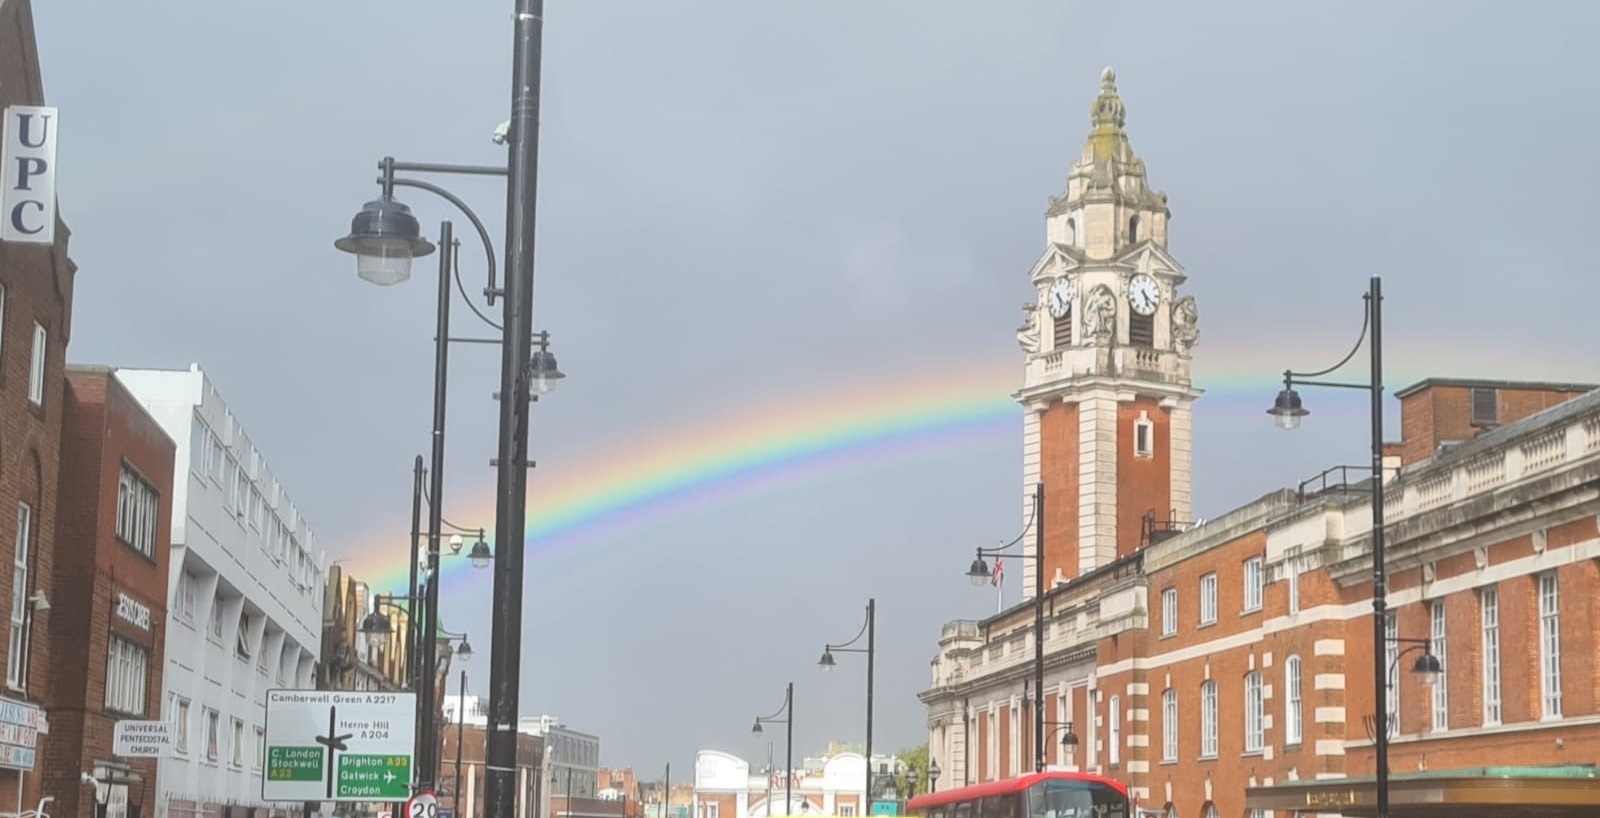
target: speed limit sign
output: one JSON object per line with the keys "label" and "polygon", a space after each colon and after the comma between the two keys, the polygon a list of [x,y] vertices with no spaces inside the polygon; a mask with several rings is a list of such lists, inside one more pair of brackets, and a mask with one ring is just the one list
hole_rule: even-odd
{"label": "speed limit sign", "polygon": [[423,791],[411,797],[406,804],[406,818],[439,818],[439,807],[436,795],[430,791]]}

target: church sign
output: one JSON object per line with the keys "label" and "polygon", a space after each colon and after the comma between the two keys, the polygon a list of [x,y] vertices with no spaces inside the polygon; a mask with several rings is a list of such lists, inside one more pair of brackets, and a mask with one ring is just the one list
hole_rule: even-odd
{"label": "church sign", "polygon": [[14,105],[4,109],[3,144],[0,150],[0,240],[17,243],[54,244],[56,220],[56,184],[57,108],[51,107]]}

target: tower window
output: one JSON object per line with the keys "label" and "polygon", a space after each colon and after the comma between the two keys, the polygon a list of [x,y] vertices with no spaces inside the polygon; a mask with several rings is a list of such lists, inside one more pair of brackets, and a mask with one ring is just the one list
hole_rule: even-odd
{"label": "tower window", "polygon": [[1054,349],[1064,349],[1072,344],[1073,313],[1069,312],[1064,316],[1057,318],[1052,317],[1054,333]]}
{"label": "tower window", "polygon": [[1128,227],[1128,242],[1130,246],[1138,243],[1139,239],[1139,218],[1136,214],[1129,218]]}
{"label": "tower window", "polygon": [[1153,424],[1145,411],[1141,411],[1139,418],[1135,420],[1133,427],[1134,435],[1134,452],[1137,457],[1146,458],[1153,457],[1154,451],[1154,445],[1153,441],[1154,431]]}
{"label": "tower window", "polygon": [[1154,347],[1154,316],[1144,316],[1132,311],[1129,316],[1129,342],[1131,346]]}
{"label": "tower window", "polygon": [[1076,223],[1074,219],[1069,218],[1066,222],[1066,243],[1070,246],[1077,247]]}

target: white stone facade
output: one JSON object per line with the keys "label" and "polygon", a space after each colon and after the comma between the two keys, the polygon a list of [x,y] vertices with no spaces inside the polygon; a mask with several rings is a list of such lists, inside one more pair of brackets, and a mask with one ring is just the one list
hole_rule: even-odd
{"label": "white stone facade", "polygon": [[[694,807],[692,815],[696,818],[776,818],[795,815],[856,816],[865,814],[859,808],[866,783],[866,764],[861,753],[844,752],[818,759],[803,759],[801,768],[790,772],[787,777],[782,769],[752,770],[750,762],[732,754],[715,750],[701,750],[696,754]],[[895,756],[873,755],[880,769],[895,769],[899,763]],[[792,802],[785,808],[786,791]]]}
{"label": "white stone facade", "polygon": [[286,812],[300,806],[261,801],[266,690],[277,688],[314,688],[319,655],[324,562],[313,531],[205,373],[194,365],[188,370],[118,370],[116,375],[178,444],[173,496],[170,616],[166,624],[163,719],[176,723],[177,747],[160,765],[157,818],[221,815],[225,806],[265,806]]}

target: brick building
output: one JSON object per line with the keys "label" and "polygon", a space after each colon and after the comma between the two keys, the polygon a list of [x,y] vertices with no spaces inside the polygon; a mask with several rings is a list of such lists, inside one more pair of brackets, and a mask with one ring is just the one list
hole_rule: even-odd
{"label": "brick building", "polygon": [[[118,720],[158,720],[161,712],[164,655],[161,630],[166,623],[171,503],[175,444],[105,367],[69,366],[63,405],[57,536],[62,546],[54,561],[51,591],[49,733],[44,739],[44,784],[56,801],[49,811],[55,816],[93,817],[97,795],[110,804],[125,804],[129,818],[155,814],[157,758],[123,758],[113,755],[113,727]],[[89,773],[104,786],[98,790],[81,785],[80,773]]]}
{"label": "brick building", "polygon": [[[931,757],[941,765],[940,790],[1035,770],[1034,706],[1044,708],[1045,762],[1125,779],[1142,806],[1174,816],[1269,818],[1274,810],[1312,814],[1323,808],[1371,809],[1372,787],[1349,780],[1373,774],[1374,697],[1370,474],[1338,468],[1199,524],[1189,520],[1189,406],[1201,393],[1189,382],[1189,360],[1198,336],[1194,301],[1176,294],[1184,276],[1166,251],[1166,197],[1152,191],[1122,129],[1125,110],[1108,69],[1087,146],[1047,213],[1047,251],[1030,273],[1039,295],[1017,337],[1024,352],[1024,519],[1032,522],[1034,484],[1045,490],[1043,543],[1026,542],[1024,602],[989,619],[945,624],[926,692]],[[1389,591],[1384,690],[1392,712],[1390,770],[1395,776],[1482,764],[1591,764],[1600,759],[1600,690],[1594,683],[1600,629],[1600,392],[1583,385],[1431,380],[1400,390],[1400,439],[1384,446]],[[1035,691],[1033,570],[1045,571],[1045,682]],[[1445,668],[1435,684],[1407,672],[1427,653]],[[1315,790],[1318,779],[1340,779],[1338,793]]]}
{"label": "brick building", "polygon": [[[34,773],[39,729],[47,726],[40,708],[50,683],[51,609],[47,585],[52,575],[65,352],[70,334],[70,317],[76,267],[68,256],[69,232],[54,212],[37,215],[55,225],[48,244],[0,238],[0,565],[6,566],[10,578],[0,582],[0,603],[8,612],[4,689],[0,691],[0,723],[8,724],[6,745],[0,748],[0,803],[33,809],[41,795],[40,777]],[[0,1],[0,110],[8,117],[3,129],[14,135],[21,131],[11,106],[45,104],[30,4],[25,0]],[[29,122],[29,141],[39,141],[54,124],[34,119]]]}

